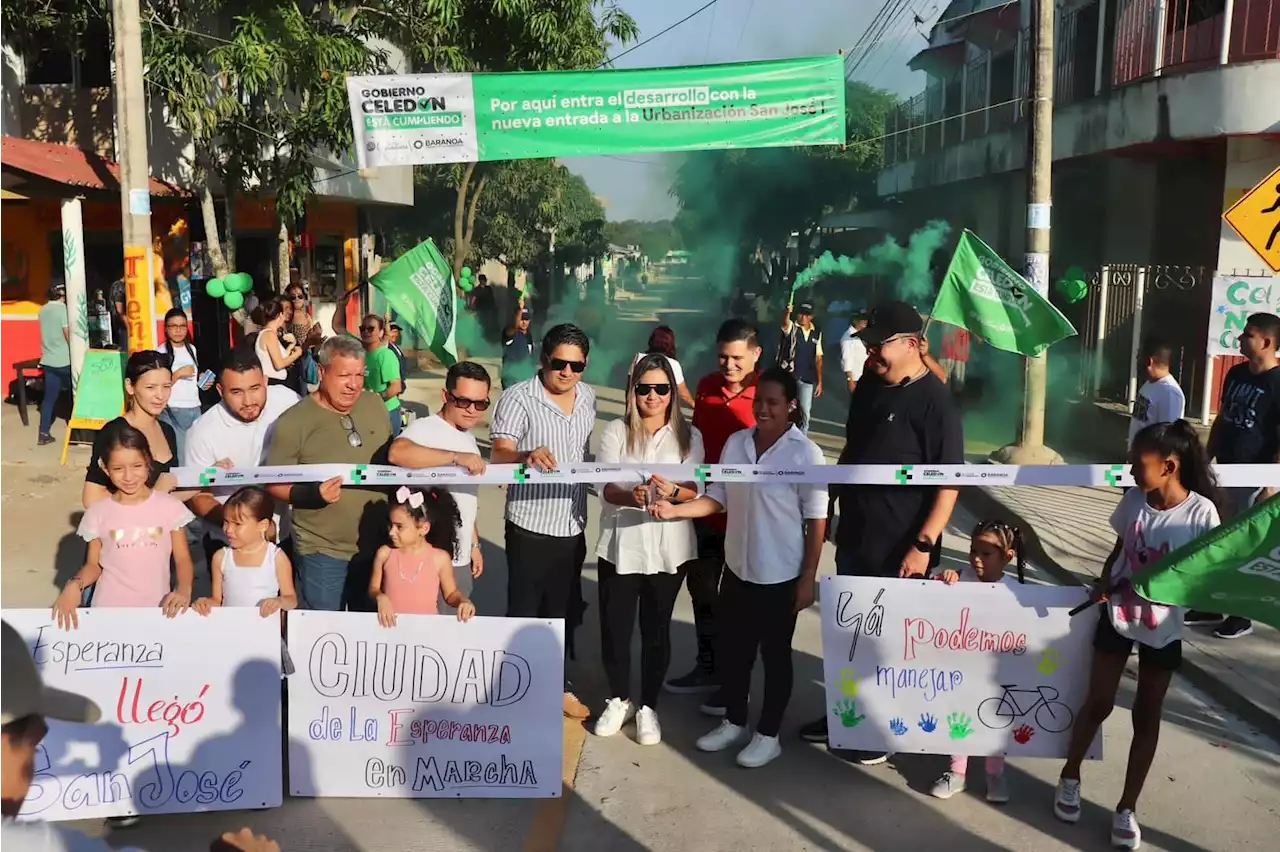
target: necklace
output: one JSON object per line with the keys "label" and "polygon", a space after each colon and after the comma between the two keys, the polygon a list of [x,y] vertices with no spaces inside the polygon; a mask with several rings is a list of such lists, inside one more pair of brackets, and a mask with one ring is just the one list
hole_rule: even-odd
{"label": "necklace", "polygon": [[411,577],[406,577],[404,572],[400,564],[400,560],[397,560],[397,572],[401,580],[411,584],[415,584],[424,566],[425,559],[420,559]]}

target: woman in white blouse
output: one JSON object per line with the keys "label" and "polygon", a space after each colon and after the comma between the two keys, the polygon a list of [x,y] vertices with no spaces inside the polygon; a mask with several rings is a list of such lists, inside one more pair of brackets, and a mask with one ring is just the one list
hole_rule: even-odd
{"label": "woman in white blouse", "polygon": [[[652,746],[662,740],[655,707],[670,660],[670,624],[674,604],[683,580],[683,565],[697,557],[696,538],[691,520],[661,521],[650,516],[645,507],[658,500],[685,502],[698,496],[693,482],[676,483],[657,476],[644,483],[607,484],[602,491],[601,533],[597,549],[602,656],[612,695],[593,727],[597,736],[615,735],[630,718],[636,718],[636,742]],[[597,458],[600,463],[634,465],[701,464],[704,458],[701,434],[685,420],[675,396],[677,383],[668,359],[661,354],[642,356],[633,367],[624,418],[609,423],[603,433]],[[631,698],[631,636],[638,606],[641,635],[641,686],[638,703]]]}

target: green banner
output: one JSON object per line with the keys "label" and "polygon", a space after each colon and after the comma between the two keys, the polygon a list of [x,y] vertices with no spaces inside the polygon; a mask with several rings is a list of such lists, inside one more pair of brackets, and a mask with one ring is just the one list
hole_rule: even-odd
{"label": "green banner", "polygon": [[[93,421],[99,424],[120,417],[125,411],[124,367],[128,355],[117,350],[100,350],[92,349],[87,351],[74,398],[72,421]],[[72,422],[73,428],[88,428]]]}
{"label": "green banner", "polygon": [[380,291],[401,320],[412,325],[419,340],[427,342],[430,349],[447,367],[457,362],[455,338],[455,299],[451,269],[430,238],[407,252],[371,279],[373,286]]}
{"label": "green banner", "polygon": [[1280,497],[1272,497],[1241,516],[1160,559],[1135,582],[1135,588],[1143,597],[1155,602],[1251,618],[1280,629]]}
{"label": "green banner", "polygon": [[989,247],[970,231],[963,231],[943,281],[931,316],[933,320],[965,328],[995,348],[1028,356],[1037,356],[1055,342],[1076,334],[1068,320],[1022,276],[1012,269]]}
{"label": "green banner", "polygon": [[347,78],[358,161],[361,167],[737,148],[843,144],[846,140],[844,75],[841,56],[687,67],[597,71],[395,75]]}

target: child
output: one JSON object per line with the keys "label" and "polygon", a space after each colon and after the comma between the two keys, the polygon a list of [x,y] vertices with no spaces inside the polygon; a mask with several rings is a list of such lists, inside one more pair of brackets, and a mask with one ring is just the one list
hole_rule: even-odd
{"label": "child", "polygon": [[1133,589],[1133,580],[1160,557],[1197,538],[1220,523],[1214,499],[1218,488],[1205,451],[1191,426],[1184,420],[1147,426],[1134,437],[1130,455],[1136,487],[1127,491],[1110,519],[1118,539],[1094,589],[1094,600],[1107,604],[1096,631],[1088,695],[1075,720],[1067,758],[1055,792],[1054,814],[1066,823],[1078,822],[1081,811],[1081,763],[1100,726],[1112,711],[1119,681],[1135,640],[1138,644],[1139,668],[1137,690],[1132,709],[1133,734],[1124,788],[1113,817],[1111,840],[1114,847],[1136,849],[1141,845],[1141,832],[1135,814],[1138,799],[1156,751],[1164,697],[1173,673],[1180,666],[1183,614],[1178,608],[1158,605],[1141,598]]}
{"label": "child", "polygon": [[[969,555],[970,572],[965,572],[963,579],[970,582],[1011,583],[1004,573],[1007,564],[1016,558],[1017,583],[1024,583],[1025,561],[1022,535],[1019,528],[998,520],[987,520],[979,523],[972,534]],[[950,769],[941,776],[931,789],[931,796],[942,799],[947,799],[965,790],[968,755],[956,755],[951,758]],[[1004,773],[1005,758],[998,756],[988,756],[985,765],[987,778],[986,797],[988,802],[1002,804],[1009,801],[1008,785]],[[947,568],[937,579],[951,586],[962,578],[959,572]]]}
{"label": "child", "polygon": [[274,542],[277,536],[274,520],[274,500],[262,487],[248,486],[235,492],[223,506],[223,530],[229,545],[215,552],[211,560],[212,595],[197,601],[192,607],[206,616],[212,607],[257,607],[264,618],[278,611],[296,609],[297,601],[290,560]]}
{"label": "child", "polygon": [[453,557],[457,528],[460,523],[459,511],[451,495],[445,489],[433,487],[420,491],[401,486],[397,492],[389,513],[391,546],[382,546],[376,555],[368,594],[376,601],[379,621],[385,628],[395,626],[397,613],[438,615],[438,597],[442,594],[447,604],[456,609],[458,621],[467,621],[475,615],[475,606],[458,590],[453,571]]}
{"label": "child", "polygon": [[[194,517],[184,504],[169,494],[155,491],[147,484],[153,465],[148,437],[121,418],[109,423],[100,439],[102,450],[99,463],[115,490],[107,497],[88,505],[77,532],[90,543],[84,566],[64,587],[52,610],[58,626],[68,629],[78,627],[77,611],[85,589],[94,586],[91,607],[162,607],[166,615],[171,618],[186,610],[190,604],[194,570],[184,528]],[[170,558],[176,575],[176,588],[170,591]]]}

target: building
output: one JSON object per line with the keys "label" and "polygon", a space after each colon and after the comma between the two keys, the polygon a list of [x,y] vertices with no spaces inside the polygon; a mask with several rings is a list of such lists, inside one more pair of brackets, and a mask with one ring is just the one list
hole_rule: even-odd
{"label": "building", "polygon": [[[1214,408],[1225,363],[1206,376],[1207,313],[1213,272],[1270,275],[1258,257],[1221,218],[1222,212],[1280,163],[1280,0],[1058,0],[1055,19],[1052,245],[1050,283],[1069,267],[1083,267],[1095,281],[1088,300],[1065,309],[1081,334],[1080,392],[1121,399],[1131,394],[1132,341],[1137,287],[1146,295],[1141,325],[1182,347],[1177,369],[1193,410]],[[933,217],[973,231],[1021,268],[1026,224],[1027,99],[1030,59],[1031,4],[1025,0],[957,0],[946,6],[926,45],[909,64],[928,75],[926,91],[902,104],[886,119],[885,163],[878,179],[878,197],[899,221],[917,227]],[[1101,270],[1113,273],[1101,324]]]}

